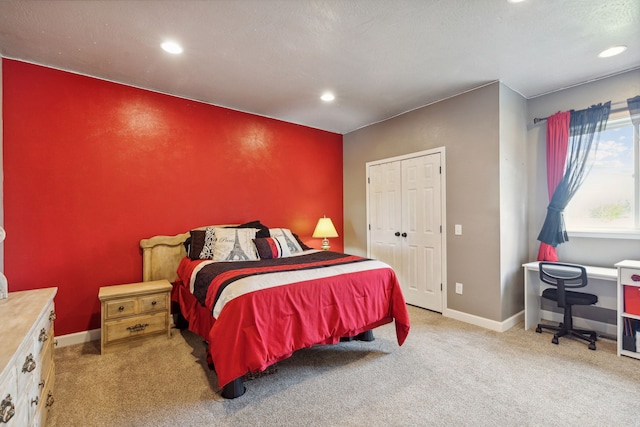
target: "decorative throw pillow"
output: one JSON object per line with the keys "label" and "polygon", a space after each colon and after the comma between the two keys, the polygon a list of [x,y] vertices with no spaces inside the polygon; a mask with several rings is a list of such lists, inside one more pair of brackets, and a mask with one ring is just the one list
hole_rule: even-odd
{"label": "decorative throw pillow", "polygon": [[189,258],[193,260],[200,259],[200,255],[204,247],[205,243],[205,230],[190,230],[190,236],[185,243],[189,242],[187,250]]}
{"label": "decorative throw pillow", "polygon": [[281,244],[281,243],[278,239],[269,237],[270,238],[257,238],[253,240],[258,253],[260,259],[271,259],[285,257],[291,255],[287,247]]}
{"label": "decorative throw pillow", "polygon": [[292,232],[288,229],[284,228],[269,228],[270,236],[278,239],[282,244],[288,248],[290,254],[295,254],[303,251],[296,238],[294,237]]}
{"label": "decorative throw pillow", "polygon": [[215,235],[216,228],[212,227],[208,227],[203,231],[205,231],[204,236],[204,240],[203,245],[198,257],[200,259],[212,259],[214,255],[214,249],[216,242],[216,233]]}
{"label": "decorative throw pillow", "polygon": [[257,260],[258,258],[253,240],[258,230],[253,228],[215,228],[214,232],[215,236],[215,244],[213,250],[213,261],[240,261]]}

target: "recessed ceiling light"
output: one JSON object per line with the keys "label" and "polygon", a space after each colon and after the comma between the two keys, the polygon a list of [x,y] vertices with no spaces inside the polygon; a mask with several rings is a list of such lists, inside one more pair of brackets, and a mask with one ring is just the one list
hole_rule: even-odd
{"label": "recessed ceiling light", "polygon": [[616,46],[605,50],[598,54],[598,57],[603,58],[611,57],[619,54],[625,51],[628,48],[625,46]]}
{"label": "recessed ceiling light", "polygon": [[183,52],[183,48],[177,43],[172,41],[166,41],[161,44],[162,49],[169,53],[174,54],[179,54]]}
{"label": "recessed ceiling light", "polygon": [[325,101],[326,102],[330,102],[334,100],[335,98],[334,94],[330,92],[326,92],[321,95],[321,100]]}
{"label": "recessed ceiling light", "polygon": [[526,1],[524,0],[507,0],[509,4],[510,3],[520,3]]}

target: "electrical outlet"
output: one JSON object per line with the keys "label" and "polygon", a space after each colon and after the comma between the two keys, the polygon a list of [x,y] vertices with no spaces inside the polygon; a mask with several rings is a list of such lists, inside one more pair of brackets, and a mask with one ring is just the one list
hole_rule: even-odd
{"label": "electrical outlet", "polygon": [[456,283],[456,293],[459,294],[463,294],[463,284],[461,283]]}

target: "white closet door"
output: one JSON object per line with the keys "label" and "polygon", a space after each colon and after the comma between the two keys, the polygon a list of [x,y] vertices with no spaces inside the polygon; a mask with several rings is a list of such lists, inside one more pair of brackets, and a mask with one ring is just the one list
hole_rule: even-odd
{"label": "white closet door", "polygon": [[440,154],[436,153],[419,157],[403,160],[401,165],[402,179],[402,223],[401,236],[403,240],[401,284],[407,303],[442,313],[442,239]]}
{"label": "white closet door", "polygon": [[[400,277],[401,272],[397,270],[401,263],[401,246],[402,242],[399,232],[401,228],[401,206],[402,202],[400,162],[390,162],[369,167],[369,176],[370,182],[369,189],[370,243],[371,257],[385,262],[393,267]],[[398,278],[402,284],[402,277]]]}

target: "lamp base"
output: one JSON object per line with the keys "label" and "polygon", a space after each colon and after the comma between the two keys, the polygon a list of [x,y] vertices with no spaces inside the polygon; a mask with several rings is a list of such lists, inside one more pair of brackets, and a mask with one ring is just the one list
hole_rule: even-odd
{"label": "lamp base", "polygon": [[322,244],[321,249],[324,250],[329,250],[330,248],[329,240],[326,238],[325,237],[322,241]]}

